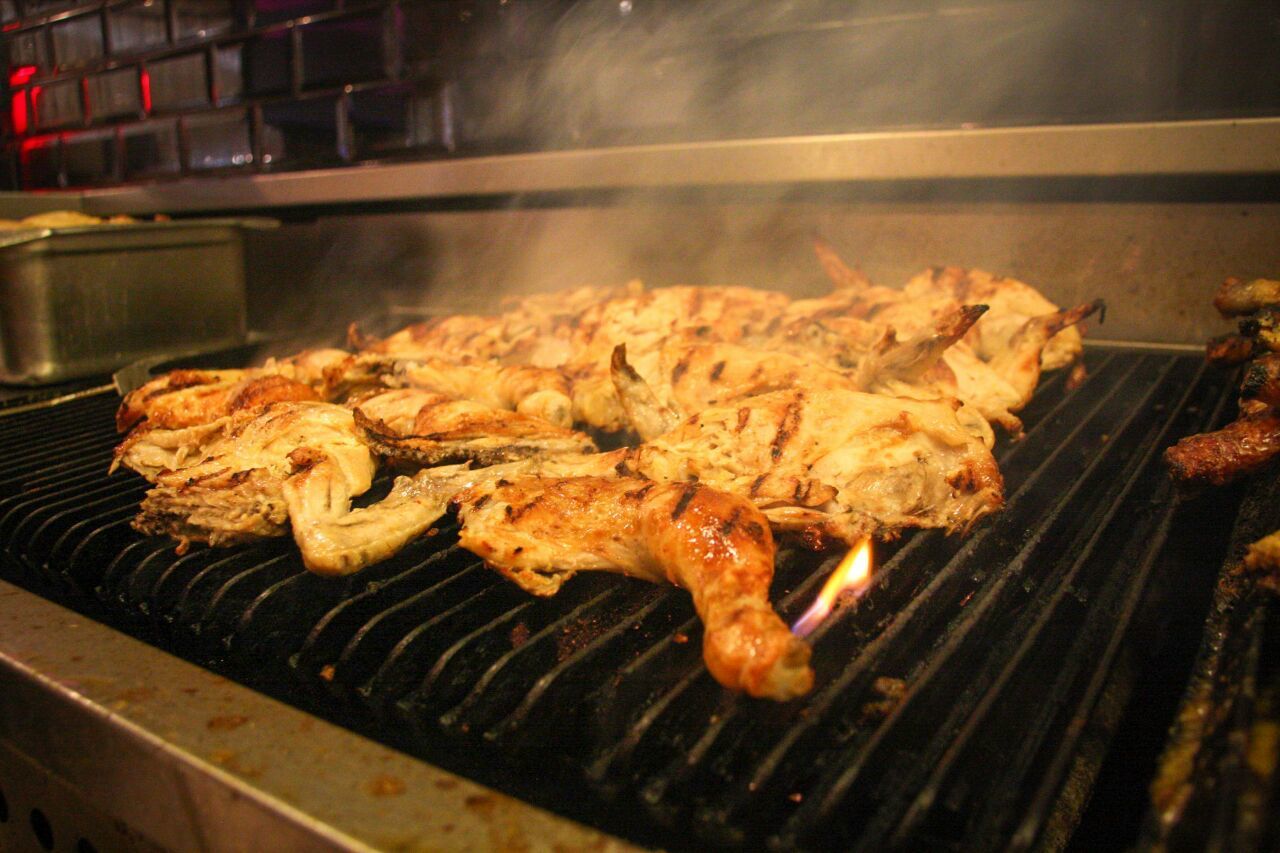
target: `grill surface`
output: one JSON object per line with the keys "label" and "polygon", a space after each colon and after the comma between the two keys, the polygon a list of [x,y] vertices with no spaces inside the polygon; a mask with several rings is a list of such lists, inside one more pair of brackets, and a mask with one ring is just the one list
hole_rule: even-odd
{"label": "grill surface", "polygon": [[[920,531],[879,549],[877,580],[856,607],[839,608],[812,637],[817,684],[807,699],[782,705],[745,699],[720,689],[702,667],[699,626],[685,592],[612,576],[580,576],[550,601],[531,599],[456,546],[449,528],[353,578],[328,579],[306,574],[288,541],[176,555],[170,541],[140,537],[128,527],[146,485],[134,475],[108,476],[116,398],[106,394],[0,418],[0,540],[13,578],[292,702],[512,793],[644,843],[865,849],[923,845],[991,848],[1061,842],[1076,824],[1096,778],[1105,790],[1118,773],[1103,757],[1137,686],[1152,680],[1172,609],[1199,623],[1224,549],[1232,502],[1179,503],[1160,463],[1159,452],[1180,436],[1212,427],[1230,415],[1231,388],[1196,355],[1089,349],[1089,381],[1070,391],[1062,374],[1049,377],[1026,412],[1027,438],[996,448],[1006,480],[1007,508],[963,540]],[[810,603],[835,560],[785,550],[780,556],[772,600],[789,623]],[[1108,825],[1113,838],[1138,827],[1146,802],[1139,791]],[[1171,714],[1185,670],[1166,699],[1145,697],[1144,715]],[[906,682],[901,702],[884,702],[876,680],[888,677]]]}

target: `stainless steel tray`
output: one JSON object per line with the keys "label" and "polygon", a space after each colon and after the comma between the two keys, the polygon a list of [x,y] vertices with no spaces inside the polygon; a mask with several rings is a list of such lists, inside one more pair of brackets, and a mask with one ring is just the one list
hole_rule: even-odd
{"label": "stainless steel tray", "polygon": [[276,227],[277,221],[258,217],[26,229],[0,233],[0,382],[26,384],[50,383],[107,372],[126,363],[158,352],[241,343],[246,334],[243,231]]}

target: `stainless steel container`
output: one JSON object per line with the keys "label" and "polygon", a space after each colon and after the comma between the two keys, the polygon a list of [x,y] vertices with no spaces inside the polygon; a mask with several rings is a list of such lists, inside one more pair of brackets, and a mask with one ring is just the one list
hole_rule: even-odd
{"label": "stainless steel container", "polygon": [[271,219],[205,219],[13,231],[0,235],[0,382],[30,384],[55,382],[109,371],[135,359],[160,352],[241,343],[246,333],[243,249],[243,230],[275,227]]}

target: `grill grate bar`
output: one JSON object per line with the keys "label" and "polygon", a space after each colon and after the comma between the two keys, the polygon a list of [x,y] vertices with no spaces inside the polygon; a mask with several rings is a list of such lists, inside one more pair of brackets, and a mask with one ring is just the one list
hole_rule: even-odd
{"label": "grill grate bar", "polygon": [[[894,837],[904,841],[935,803],[948,810],[961,803],[964,814],[978,815],[975,823],[986,828],[980,835],[996,832],[1010,796],[1025,789],[1022,783],[1054,717],[1053,710],[1066,704],[1059,696],[1088,664],[1099,686],[1116,647],[1145,589],[1145,581],[1167,535],[1173,514],[1167,504],[1173,491],[1167,476],[1151,462],[1167,444],[1170,432],[1198,431],[1212,421],[1203,417],[1184,424],[1166,423],[1146,445],[1134,476],[1124,477],[1121,490],[1050,597],[1036,609],[1035,621],[1021,636],[1021,643],[952,741],[941,761],[934,766]],[[1037,738],[1025,740],[1023,749],[996,765],[988,762],[989,755],[973,755],[985,747],[989,753],[1004,724],[1011,724],[1010,715],[1038,716]],[[1195,382],[1188,387],[1176,410],[1185,412],[1194,393],[1205,398],[1222,390],[1204,387],[1205,365],[1201,365]],[[1142,540],[1146,556],[1138,555],[1139,571],[1124,579],[1132,549],[1124,546]],[[963,786],[949,796],[939,790],[945,785],[955,790],[951,775],[965,774]],[[1018,691],[1035,696],[1040,708],[1029,710],[1028,697],[1016,702]],[[1056,681],[1057,689],[1045,690],[1036,677]],[[1109,630],[1096,631],[1098,620],[1108,616]],[[1166,505],[1163,509],[1145,513],[1143,504]],[[1122,512],[1132,525],[1113,526]],[[1029,658],[1039,654],[1041,666],[1026,665]],[[963,824],[963,814],[956,814],[947,822]],[[1035,683],[1018,686],[1018,679]],[[983,735],[988,743],[974,744]],[[1211,404],[1198,411],[1214,411]],[[1085,720],[1085,712],[1073,716]]]}

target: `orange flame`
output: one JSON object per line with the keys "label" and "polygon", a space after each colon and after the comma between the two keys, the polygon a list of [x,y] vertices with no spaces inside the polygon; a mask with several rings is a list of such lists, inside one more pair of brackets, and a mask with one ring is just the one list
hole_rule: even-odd
{"label": "orange flame", "polygon": [[797,621],[791,631],[801,637],[808,636],[829,614],[842,593],[851,590],[855,599],[865,592],[872,575],[872,550],[870,538],[863,538],[839,563],[811,606]]}

